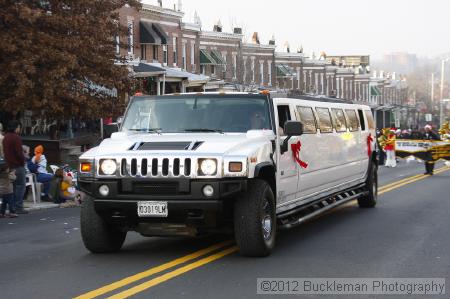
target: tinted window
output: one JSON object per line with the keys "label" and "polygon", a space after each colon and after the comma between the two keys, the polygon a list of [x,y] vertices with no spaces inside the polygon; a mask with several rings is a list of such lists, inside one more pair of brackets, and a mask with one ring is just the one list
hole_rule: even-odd
{"label": "tinted window", "polygon": [[302,107],[298,106],[297,109],[299,114],[300,120],[303,123],[304,127],[304,133],[317,133],[315,118],[313,111],[311,107]]}
{"label": "tinted window", "polygon": [[368,127],[370,129],[375,129],[375,125],[373,117],[371,112],[367,110],[366,109],[365,113],[367,121]]}
{"label": "tinted window", "polygon": [[349,122],[348,123],[350,131],[357,131],[359,126],[359,121],[357,117],[356,112],[355,110],[351,110],[347,109],[348,110],[345,110]]}
{"label": "tinted window", "polygon": [[328,108],[316,108],[316,110],[318,117],[320,131],[323,133],[328,133],[332,132],[332,124],[330,114]]}
{"label": "tinted window", "polygon": [[344,113],[345,112],[341,109],[332,109],[331,108],[333,117],[334,125],[335,127],[337,132],[345,132],[347,129],[346,121]]}
{"label": "tinted window", "polygon": [[358,111],[358,115],[361,128],[361,130],[365,131],[366,129],[366,127],[364,119],[363,111],[359,109],[360,110],[356,110]]}

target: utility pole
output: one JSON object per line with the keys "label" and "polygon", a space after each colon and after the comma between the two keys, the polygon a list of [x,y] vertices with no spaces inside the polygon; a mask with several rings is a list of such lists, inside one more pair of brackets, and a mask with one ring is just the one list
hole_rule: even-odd
{"label": "utility pole", "polygon": [[432,73],[431,76],[431,103],[433,106],[434,98],[434,73]]}
{"label": "utility pole", "polygon": [[444,80],[445,67],[445,63],[450,60],[450,58],[447,58],[442,60],[441,71],[441,76],[440,95],[440,127],[442,127],[444,121],[443,108],[443,102]]}

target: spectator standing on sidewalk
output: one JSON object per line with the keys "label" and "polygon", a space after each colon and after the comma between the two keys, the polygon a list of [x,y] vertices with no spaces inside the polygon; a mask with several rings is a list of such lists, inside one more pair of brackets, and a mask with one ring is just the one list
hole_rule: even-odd
{"label": "spectator standing on sidewalk", "polygon": [[17,121],[14,120],[9,122],[7,128],[7,132],[3,140],[3,146],[4,158],[10,170],[14,171],[16,178],[13,185],[14,187],[14,194],[16,209],[16,213],[21,214],[27,214],[28,212],[24,210],[23,204],[23,200],[25,192],[26,185],[25,168],[25,158],[23,152],[22,141],[19,135],[21,128],[21,124]]}
{"label": "spectator standing on sidewalk", "polygon": [[[440,140],[439,136],[434,132],[433,133],[432,128],[429,124],[424,127],[425,131],[422,137],[423,140]],[[425,170],[426,170],[425,174],[428,175],[433,175],[434,173],[434,166],[435,162],[433,161],[425,161]]]}

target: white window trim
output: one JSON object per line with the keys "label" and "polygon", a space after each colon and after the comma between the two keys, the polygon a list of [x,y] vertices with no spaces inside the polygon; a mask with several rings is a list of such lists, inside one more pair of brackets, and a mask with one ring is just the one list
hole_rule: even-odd
{"label": "white window trim", "polygon": [[[134,24],[133,20],[128,20],[127,24],[128,36],[129,43],[128,45],[128,49],[127,51],[129,55],[134,55]],[[131,26],[131,30],[130,28]]]}

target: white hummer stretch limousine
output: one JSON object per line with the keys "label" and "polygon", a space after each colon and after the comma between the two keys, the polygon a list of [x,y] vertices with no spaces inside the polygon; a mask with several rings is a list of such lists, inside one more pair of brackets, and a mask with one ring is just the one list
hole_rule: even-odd
{"label": "white hummer stretch limousine", "polygon": [[79,186],[87,195],[81,210],[81,233],[86,248],[95,253],[117,251],[122,246],[128,231],[135,231],[145,236],[195,235],[214,232],[233,232],[241,254],[249,256],[267,256],[274,247],[277,228],[287,228],[300,224],[306,220],[345,202],[356,199],[361,207],[375,207],[377,199],[377,161],[374,143],[375,134],[373,118],[369,107],[342,100],[304,96],[293,98],[271,96],[263,93],[197,93],[160,96],[139,96],[132,98],[118,132],[80,157]]}

